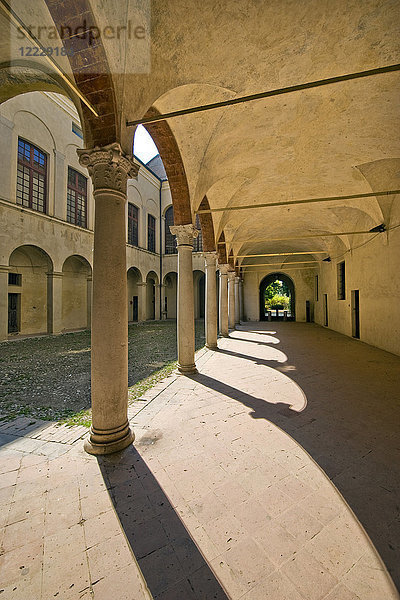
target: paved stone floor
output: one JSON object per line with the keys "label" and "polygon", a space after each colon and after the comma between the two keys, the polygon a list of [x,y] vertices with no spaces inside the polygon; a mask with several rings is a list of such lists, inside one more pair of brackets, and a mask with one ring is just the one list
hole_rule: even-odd
{"label": "paved stone floor", "polygon": [[155,600],[387,600],[399,598],[384,563],[397,583],[400,579],[399,449],[399,386],[400,358],[314,325],[291,323],[252,323],[241,326],[227,339],[219,340],[219,352],[202,351],[198,359],[199,374],[191,378],[173,375],[156,386],[128,411],[137,436],[134,445],[122,453],[99,459],[86,455],[81,448],[84,429],[60,427],[22,418],[0,427],[0,533],[2,548],[0,560],[0,600],[96,599]]}

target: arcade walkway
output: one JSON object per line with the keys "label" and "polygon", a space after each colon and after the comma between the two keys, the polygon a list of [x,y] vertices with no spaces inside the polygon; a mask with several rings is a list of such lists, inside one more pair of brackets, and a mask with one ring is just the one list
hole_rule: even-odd
{"label": "arcade walkway", "polygon": [[396,581],[400,583],[399,554],[400,520],[398,503],[400,452],[398,443],[400,358],[314,325],[295,323],[254,323],[241,326],[227,338],[219,340],[220,351],[201,351],[197,363],[200,373],[192,377],[170,376],[128,410],[136,435],[135,445],[124,452],[98,459],[83,452],[81,431],[63,430],[32,421],[3,425],[0,429],[0,506],[2,554],[0,575],[2,600],[27,599],[139,600],[152,597],[158,600],[323,600],[370,600],[399,598],[380,556]]}

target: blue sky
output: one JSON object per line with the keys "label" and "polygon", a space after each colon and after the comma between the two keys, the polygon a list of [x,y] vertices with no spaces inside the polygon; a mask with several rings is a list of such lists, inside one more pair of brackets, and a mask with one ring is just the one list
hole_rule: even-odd
{"label": "blue sky", "polygon": [[158,154],[158,150],[151,137],[144,127],[141,125],[139,125],[136,130],[134,138],[134,155],[138,157],[145,164],[155,156]]}

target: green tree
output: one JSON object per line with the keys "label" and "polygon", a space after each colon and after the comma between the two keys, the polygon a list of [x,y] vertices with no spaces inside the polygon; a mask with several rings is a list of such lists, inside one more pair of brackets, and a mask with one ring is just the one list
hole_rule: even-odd
{"label": "green tree", "polygon": [[285,310],[289,309],[290,305],[290,291],[287,285],[283,282],[277,279],[266,287],[264,297],[265,303],[265,307],[267,310],[271,308],[280,308]]}

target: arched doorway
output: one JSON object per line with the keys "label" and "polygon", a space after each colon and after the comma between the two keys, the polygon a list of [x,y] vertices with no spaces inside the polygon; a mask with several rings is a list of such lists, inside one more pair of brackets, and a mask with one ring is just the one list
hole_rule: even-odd
{"label": "arched doorway", "polygon": [[281,273],[271,273],[263,278],[260,284],[260,321],[268,320],[268,311],[270,311],[272,320],[284,320],[286,311],[286,318],[291,321],[295,321],[295,287],[293,281],[288,275]]}

